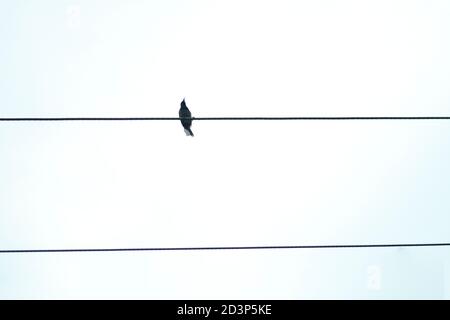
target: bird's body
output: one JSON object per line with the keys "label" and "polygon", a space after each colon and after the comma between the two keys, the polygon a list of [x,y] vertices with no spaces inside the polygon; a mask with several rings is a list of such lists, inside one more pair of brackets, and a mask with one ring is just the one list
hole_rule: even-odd
{"label": "bird's body", "polygon": [[[192,118],[191,113],[189,109],[187,107],[184,98],[182,102],[181,101],[181,106],[179,112],[179,117],[182,118]],[[192,123],[192,119],[182,119],[180,120],[184,128],[185,132],[187,136],[191,136],[193,137],[194,135],[190,127],[191,127]]]}

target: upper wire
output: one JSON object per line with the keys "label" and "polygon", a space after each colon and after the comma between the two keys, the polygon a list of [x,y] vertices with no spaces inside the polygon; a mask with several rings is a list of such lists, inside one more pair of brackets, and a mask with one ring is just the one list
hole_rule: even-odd
{"label": "upper wire", "polygon": [[159,121],[182,120],[204,121],[213,120],[211,121],[234,120],[295,120],[310,121],[333,120],[337,121],[354,120],[450,120],[450,116],[348,116],[310,117],[306,116],[302,117],[273,117],[267,116],[269,117],[22,117],[0,118],[0,121],[5,122],[23,122],[46,121],[52,122],[53,121],[57,122],[68,121]]}

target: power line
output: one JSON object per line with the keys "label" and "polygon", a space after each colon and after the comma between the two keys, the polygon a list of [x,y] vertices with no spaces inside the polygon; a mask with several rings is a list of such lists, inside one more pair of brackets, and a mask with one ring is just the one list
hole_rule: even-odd
{"label": "power line", "polygon": [[67,253],[110,252],[127,252],[150,251],[202,251],[225,250],[272,250],[295,249],[345,249],[376,248],[408,247],[445,247],[450,246],[450,243],[405,243],[401,244],[359,244],[341,245],[337,244],[329,245],[309,245],[287,246],[227,246],[205,247],[164,247],[142,248],[94,248],[72,249],[34,249],[12,250],[0,250],[0,254],[17,253],[15,254],[24,253]]}
{"label": "power line", "polygon": [[319,121],[332,120],[336,121],[359,120],[450,120],[450,116],[351,116],[345,117],[342,117],[192,117],[188,118],[184,117],[32,117],[0,118],[0,121],[5,122],[32,122],[45,121],[52,122],[75,121],[160,121],[183,120],[189,119],[195,121],[216,121],[251,120],[255,121],[262,120],[290,120],[313,121]]}
{"label": "power line", "polygon": [[[0,254],[15,253],[64,253],[87,252],[120,252],[153,251],[194,251],[217,250],[265,250],[288,249],[339,249],[362,248],[377,248],[400,247],[435,247],[450,246],[450,243],[408,243],[406,244],[366,244],[344,245],[311,245],[289,246],[251,246],[195,247],[164,247],[142,248],[93,248],[71,249],[33,249],[11,250],[0,250]],[[367,116],[365,117],[197,117],[192,117],[188,118],[184,117],[53,117],[1,118],[0,121],[5,122],[33,122],[46,121],[53,122],[76,121],[151,121],[182,120],[186,119],[203,121],[206,120],[302,120],[306,121],[311,120],[333,120],[337,121],[354,120],[450,120],[449,116],[392,116],[388,117],[374,116]]]}

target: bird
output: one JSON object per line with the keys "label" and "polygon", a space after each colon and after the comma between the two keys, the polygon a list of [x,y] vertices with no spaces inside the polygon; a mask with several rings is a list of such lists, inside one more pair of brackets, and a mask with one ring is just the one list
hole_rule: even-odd
{"label": "bird", "polygon": [[185,101],[185,99],[182,100],[181,105],[179,112],[179,117],[182,118],[191,118],[189,119],[179,119],[181,120],[181,124],[183,125],[186,136],[191,136],[193,137],[194,135],[190,127],[191,127],[192,123],[192,118],[190,110],[187,107]]}

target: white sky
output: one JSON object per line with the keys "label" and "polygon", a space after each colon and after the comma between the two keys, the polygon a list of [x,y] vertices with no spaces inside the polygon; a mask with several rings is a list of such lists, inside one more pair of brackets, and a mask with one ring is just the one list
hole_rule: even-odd
{"label": "white sky", "polygon": [[[450,242],[449,161],[450,128],[448,122],[201,122],[193,122],[194,138],[187,138],[178,122],[108,123],[0,123],[0,249],[102,247],[286,245],[349,243]],[[0,0],[0,117],[43,116],[177,116],[180,102],[184,96],[194,116],[401,116],[450,115],[450,83],[450,1],[405,1],[398,0],[240,1],[112,1]],[[441,298],[450,296],[450,269],[448,248],[431,249],[387,249],[332,251],[293,251],[12,255],[0,255],[0,298]],[[370,286],[374,271],[382,278],[380,287]]]}

